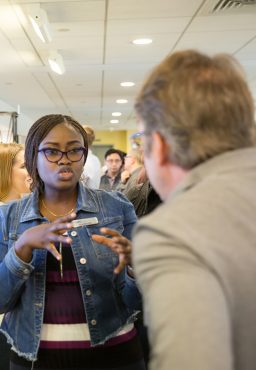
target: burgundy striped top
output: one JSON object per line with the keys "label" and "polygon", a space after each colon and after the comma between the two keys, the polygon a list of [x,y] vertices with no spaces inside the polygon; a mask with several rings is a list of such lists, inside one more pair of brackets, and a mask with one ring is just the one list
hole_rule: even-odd
{"label": "burgundy striped top", "polygon": [[[136,330],[133,325],[128,325],[126,329],[115,337],[108,340],[105,344],[94,347],[91,346],[89,332],[75,263],[71,247],[67,244],[63,244],[62,251],[63,277],[61,277],[59,262],[49,252],[47,256],[46,289],[44,319],[38,356],[38,361],[35,362],[34,368],[43,368],[47,369],[56,368],[82,368],[86,362],[86,367],[90,367],[103,369],[111,367],[123,366],[142,360],[142,355],[140,347],[138,342]],[[16,355],[12,353],[12,361],[17,364],[24,365],[24,361]]]}

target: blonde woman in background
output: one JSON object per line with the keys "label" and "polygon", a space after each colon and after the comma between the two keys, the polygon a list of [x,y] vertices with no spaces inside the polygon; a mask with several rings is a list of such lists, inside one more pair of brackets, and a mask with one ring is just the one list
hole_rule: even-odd
{"label": "blonde woman in background", "polygon": [[[21,198],[22,194],[29,192],[29,177],[27,171],[25,167],[24,158],[24,149],[21,144],[13,143],[0,143],[0,171],[1,175],[0,180],[0,205],[8,202],[14,200]],[[0,332],[0,347],[1,369],[4,370],[9,370],[9,345],[7,345],[5,337]],[[3,315],[0,315],[0,323],[1,323]]]}
{"label": "blonde woman in background", "polygon": [[24,158],[24,149],[21,144],[13,143],[0,143],[0,171],[1,175],[0,182],[0,204],[4,203],[21,198],[22,194],[29,192],[29,177],[27,171],[25,167]]}

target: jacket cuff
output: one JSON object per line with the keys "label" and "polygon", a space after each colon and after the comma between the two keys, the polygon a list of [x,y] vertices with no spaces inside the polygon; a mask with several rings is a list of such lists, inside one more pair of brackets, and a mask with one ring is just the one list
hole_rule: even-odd
{"label": "jacket cuff", "polygon": [[5,257],[5,263],[7,267],[13,274],[18,276],[20,278],[27,280],[32,272],[34,271],[34,266],[29,263],[27,263],[21,260],[16,254],[14,246],[9,250],[9,251]]}

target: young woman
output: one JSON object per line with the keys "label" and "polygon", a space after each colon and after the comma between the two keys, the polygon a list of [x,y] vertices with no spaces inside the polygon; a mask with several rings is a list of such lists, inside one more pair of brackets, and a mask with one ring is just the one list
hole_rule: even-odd
{"label": "young woman", "polygon": [[89,370],[93,369],[138,370],[145,369],[136,331],[133,325],[137,311],[141,304],[135,281],[126,269],[118,274],[114,272],[120,260],[122,264],[129,261],[130,250],[119,250],[119,254],[93,240],[92,235],[100,233],[101,227],[113,228],[129,239],[137,217],[132,206],[121,194],[89,189],[82,186],[79,181],[87,155],[88,148],[86,134],[81,125],[69,116],[49,115],[43,117],[34,123],[27,136],[25,154],[26,165],[32,180],[32,194],[21,200],[2,207],[0,237],[0,292],[0,311],[6,313],[0,329],[7,337],[12,346],[10,370],[39,369],[56,369]]}
{"label": "young woman", "polygon": [[1,175],[0,180],[0,203],[5,203],[20,198],[22,194],[29,192],[29,178],[24,162],[24,149],[21,144],[13,143],[0,143],[0,171]]}

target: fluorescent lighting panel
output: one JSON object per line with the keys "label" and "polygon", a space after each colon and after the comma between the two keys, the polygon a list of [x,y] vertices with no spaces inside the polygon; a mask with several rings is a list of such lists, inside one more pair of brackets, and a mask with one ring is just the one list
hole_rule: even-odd
{"label": "fluorescent lighting panel", "polygon": [[49,57],[48,58],[48,62],[52,71],[60,75],[64,74],[65,70],[65,68],[62,56],[58,53],[57,52],[55,53],[51,53]]}
{"label": "fluorescent lighting panel", "polygon": [[29,10],[29,14],[28,16],[30,20],[35,32],[42,42],[47,43],[51,42],[53,40],[52,39],[50,31],[50,25],[47,16],[46,12],[41,8],[38,6],[34,6]]}

